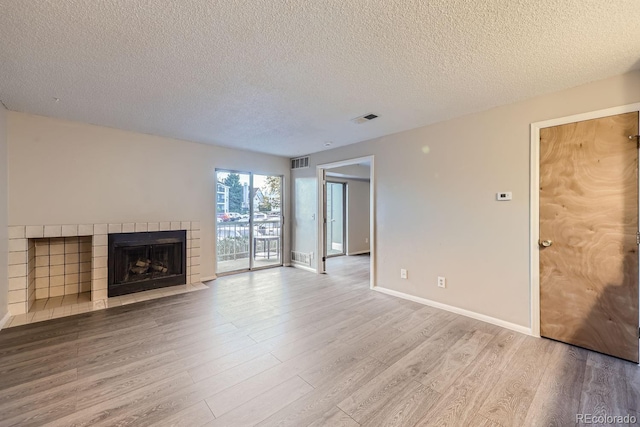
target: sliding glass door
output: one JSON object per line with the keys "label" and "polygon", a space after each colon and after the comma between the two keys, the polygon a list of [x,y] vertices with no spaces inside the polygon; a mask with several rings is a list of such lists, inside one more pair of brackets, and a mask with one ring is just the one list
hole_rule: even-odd
{"label": "sliding glass door", "polygon": [[345,198],[346,192],[344,183],[327,182],[327,199],[326,203],[327,209],[327,233],[325,241],[327,246],[326,250],[327,256],[333,256],[344,255],[345,251]]}
{"label": "sliding glass door", "polygon": [[282,196],[282,176],[258,175],[248,172],[243,172],[224,170],[216,170],[216,262],[218,274],[282,265],[282,216],[281,212]]}
{"label": "sliding glass door", "polygon": [[282,216],[281,212],[282,176],[254,175],[255,190],[254,197],[254,213],[252,217],[254,234],[253,237],[253,267],[262,267],[282,265]]}

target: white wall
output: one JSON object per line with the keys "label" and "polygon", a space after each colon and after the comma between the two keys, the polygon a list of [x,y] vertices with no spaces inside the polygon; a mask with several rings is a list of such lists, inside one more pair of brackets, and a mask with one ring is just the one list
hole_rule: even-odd
{"label": "white wall", "polygon": [[[296,170],[292,174],[296,228],[292,237],[293,250],[308,252],[316,250],[316,224],[307,211],[315,211],[317,202],[316,165],[373,155],[376,186],[376,239],[377,285],[386,288],[461,308],[526,327],[530,326],[529,254],[529,139],[531,123],[640,101],[640,71],[421,128],[311,155],[309,169]],[[513,191],[513,202],[495,202],[495,192]],[[447,277],[447,289],[437,288],[436,279],[439,275]],[[400,268],[408,268],[409,278],[405,280],[399,278]]]}
{"label": "white wall", "polygon": [[8,312],[8,269],[7,265],[8,259],[8,237],[7,204],[7,129],[6,120],[7,112],[1,104],[0,106],[0,327],[2,327],[2,320]]}
{"label": "white wall", "polygon": [[[368,180],[360,179],[347,179],[333,176],[333,173],[343,168],[333,168],[327,170],[327,180],[333,182],[344,182],[347,186],[347,215],[346,220],[347,232],[346,234],[347,238],[345,254],[349,255],[363,253],[369,251],[371,215],[371,205],[369,202],[371,194],[371,187]],[[348,169],[351,166],[343,166]]]}
{"label": "white wall", "polygon": [[[214,275],[214,248],[215,168],[222,168],[266,174],[284,175],[285,183],[284,201],[288,200],[289,160],[284,158],[147,135],[91,125],[13,112],[8,112],[8,144],[9,176],[8,219],[9,225],[19,225],[145,222],[176,220],[188,220],[201,221],[202,239],[202,278]],[[285,237],[285,263],[290,253],[288,241]],[[285,219],[290,216],[285,208]],[[289,227],[285,222],[285,234]]]}
{"label": "white wall", "polygon": [[369,251],[370,245],[370,185],[369,181],[351,180],[346,180],[347,184],[347,247],[346,251],[347,255],[362,253]]}
{"label": "white wall", "polygon": [[346,198],[346,245],[345,253],[348,255],[364,253],[370,250],[370,182],[361,178],[357,179],[348,179],[332,176],[335,172],[352,166],[346,166],[346,167],[327,169],[327,180],[332,182],[345,183],[347,187]]}
{"label": "white wall", "polygon": [[368,165],[355,164],[327,169],[327,176],[331,176],[347,178],[369,179],[370,175],[370,166]]}

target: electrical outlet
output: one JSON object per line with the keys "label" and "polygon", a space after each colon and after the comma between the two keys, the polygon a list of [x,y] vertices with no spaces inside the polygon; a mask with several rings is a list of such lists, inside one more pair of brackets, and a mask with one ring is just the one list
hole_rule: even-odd
{"label": "electrical outlet", "polygon": [[369,243],[369,238],[367,238],[369,237],[365,238],[365,243]]}
{"label": "electrical outlet", "polygon": [[445,288],[446,286],[446,281],[445,277],[439,276],[438,275],[437,281],[438,287]]}
{"label": "electrical outlet", "polygon": [[408,275],[408,273],[406,269],[401,269],[400,274],[400,278],[403,279],[407,279]]}

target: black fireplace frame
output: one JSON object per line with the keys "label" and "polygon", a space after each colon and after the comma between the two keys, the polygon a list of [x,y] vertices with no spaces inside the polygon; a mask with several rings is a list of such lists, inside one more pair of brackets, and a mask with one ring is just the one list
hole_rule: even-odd
{"label": "black fireplace frame", "polygon": [[[108,297],[112,297],[171,286],[186,284],[187,276],[186,272],[187,268],[186,262],[187,258],[186,230],[178,230],[176,231],[142,232],[128,233],[116,233],[108,235]],[[181,273],[166,277],[161,277],[125,283],[115,283],[115,268],[116,248],[121,247],[144,246],[149,246],[172,243],[180,243],[182,248],[182,258]]]}

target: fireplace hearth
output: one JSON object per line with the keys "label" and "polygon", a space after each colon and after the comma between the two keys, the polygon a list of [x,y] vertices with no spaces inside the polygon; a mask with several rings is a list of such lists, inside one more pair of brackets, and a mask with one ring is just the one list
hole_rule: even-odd
{"label": "fireplace hearth", "polygon": [[148,290],[177,285],[186,283],[186,231],[181,230],[177,231],[168,231],[109,234],[108,243],[108,296],[113,297]]}

